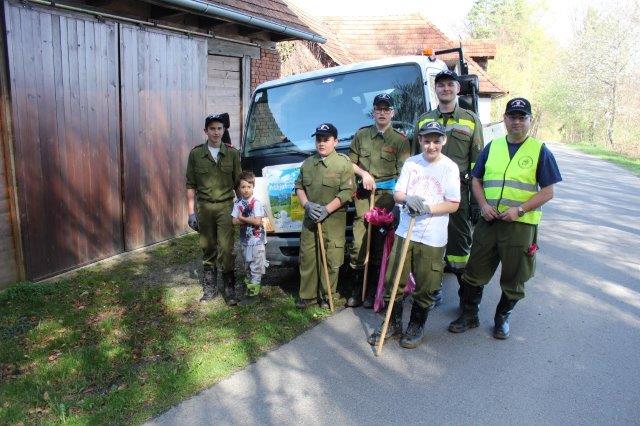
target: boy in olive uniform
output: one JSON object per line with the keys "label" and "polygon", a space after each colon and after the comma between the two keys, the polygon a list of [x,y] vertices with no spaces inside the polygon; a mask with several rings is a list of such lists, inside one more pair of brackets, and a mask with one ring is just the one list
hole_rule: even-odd
{"label": "boy in olive uniform", "polygon": [[200,233],[200,243],[203,253],[203,295],[201,301],[212,300],[218,293],[216,265],[220,266],[224,284],[224,295],[228,305],[236,304],[233,245],[234,236],[231,212],[235,195],[234,188],[241,171],[239,150],[221,142],[225,132],[226,114],[206,116],[204,132],[207,136],[206,142],[193,148],[189,155],[186,176],[187,198],[189,214],[188,223],[190,227]]}
{"label": "boy in olive uniform", "polygon": [[[385,280],[386,287],[385,300],[388,309],[392,309],[391,321],[387,330],[385,338],[401,336],[400,345],[405,348],[412,349],[417,347],[423,339],[424,327],[429,311],[435,305],[437,292],[441,289],[449,214],[455,212],[460,200],[460,186],[458,169],[455,163],[441,153],[443,146],[446,142],[445,129],[439,122],[430,122],[423,125],[418,133],[423,152],[408,159],[403,167],[394,192],[394,200],[407,208],[401,213],[394,243],[389,259],[389,263]],[[403,294],[409,273],[413,273],[416,283],[409,325],[404,333],[402,328]],[[380,339],[383,321],[377,329],[369,336],[368,341],[371,345],[376,345]],[[400,272],[400,286],[394,300],[390,300],[393,281]],[[407,255],[404,264],[400,264],[401,251],[407,238],[410,238]],[[416,218],[412,233],[408,235],[410,217]]]}
{"label": "boy in olive uniform", "polygon": [[[331,123],[325,123],[318,126],[314,132],[317,153],[305,160],[301,166],[299,175],[295,183],[296,193],[305,212],[300,239],[300,285],[299,298],[295,306],[302,309],[318,301],[321,307],[328,307],[327,284],[331,285],[334,291],[337,285],[338,271],[344,260],[346,213],[344,205],[352,197],[354,190],[354,181],[353,168],[348,157],[335,151],[338,141],[337,130]],[[330,283],[326,283],[322,270],[322,262],[317,233],[317,223],[322,223],[322,228],[329,274]]]}
{"label": "boy in olive uniform", "polygon": [[[353,245],[350,255],[350,266],[352,270],[351,296],[347,301],[347,306],[354,307],[361,304],[361,288],[363,280],[364,261],[366,256],[367,226],[364,221],[364,215],[370,208],[371,191],[375,191],[374,206],[392,211],[394,206],[393,189],[404,162],[409,157],[410,146],[406,137],[391,127],[391,121],[394,116],[393,99],[388,93],[382,93],[374,97],[373,104],[374,124],[360,129],[355,135],[350,147],[349,157],[353,164],[354,173],[361,179],[354,202],[356,210],[353,226]],[[369,258],[369,277],[364,304],[364,308],[372,308],[378,276],[377,272],[380,268],[384,239],[377,227],[372,227],[371,244]]]}

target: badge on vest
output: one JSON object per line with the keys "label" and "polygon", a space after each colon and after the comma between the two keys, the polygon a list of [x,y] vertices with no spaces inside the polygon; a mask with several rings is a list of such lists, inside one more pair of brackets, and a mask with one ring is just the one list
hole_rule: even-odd
{"label": "badge on vest", "polygon": [[529,156],[523,156],[523,157],[519,159],[518,164],[521,169],[528,169],[532,167],[534,163],[532,158]]}

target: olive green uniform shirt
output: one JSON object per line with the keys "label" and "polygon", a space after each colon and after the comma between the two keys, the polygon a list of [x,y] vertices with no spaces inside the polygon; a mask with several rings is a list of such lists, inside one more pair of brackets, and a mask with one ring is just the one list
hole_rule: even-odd
{"label": "olive green uniform shirt", "polygon": [[206,142],[193,148],[189,155],[186,176],[186,188],[196,190],[196,210],[199,224],[200,246],[203,252],[203,267],[212,269],[219,265],[223,274],[233,272],[234,264],[233,246],[234,242],[234,230],[231,217],[232,202],[235,195],[235,182],[241,172],[240,157],[239,151],[232,147],[221,143],[217,161],[213,159]]}
{"label": "olive green uniform shirt", "polygon": [[206,143],[197,146],[192,149],[189,155],[186,174],[186,188],[196,190],[196,198],[198,202],[210,202],[214,203],[233,199],[235,195],[234,189],[236,180],[241,173],[240,154],[238,150],[223,143],[221,144],[217,163],[212,157]]}
{"label": "olive green uniform shirt", "polygon": [[323,205],[327,205],[336,197],[340,199],[342,206],[327,217],[322,223],[322,230],[328,267],[329,283],[326,282],[321,269],[322,265],[317,236],[317,224],[305,216],[300,239],[300,257],[299,268],[301,277],[299,294],[301,299],[325,298],[329,284],[336,290],[339,268],[344,261],[346,217],[346,211],[344,205],[352,197],[354,190],[353,166],[348,157],[335,151],[323,159],[317,154],[305,160],[301,166],[300,173],[295,183],[295,188],[304,190],[309,201]]}
{"label": "olive green uniform shirt", "polygon": [[326,205],[331,202],[335,197],[339,198],[343,205],[339,210],[344,210],[344,204],[351,199],[354,191],[353,167],[347,156],[334,151],[323,159],[320,155],[316,154],[306,159],[301,166],[299,175],[295,183],[295,189],[303,189],[309,201],[322,205]]}
{"label": "olive green uniform shirt", "polygon": [[445,124],[445,115],[437,108],[421,115],[417,120],[414,135],[412,150],[414,154],[420,153],[421,149],[418,140],[418,132],[420,127],[426,123],[432,121],[437,121],[445,126],[447,135],[447,144],[442,148],[442,153],[454,161],[458,166],[462,177],[469,175],[471,170],[475,164],[477,158],[484,146],[482,127],[480,120],[474,112],[461,108],[457,104],[454,110]]}
{"label": "olive green uniform shirt", "polygon": [[[410,154],[410,145],[405,136],[390,126],[381,134],[375,124],[359,129],[351,143],[349,155],[351,161],[371,174],[376,181],[383,181],[389,179],[397,179],[404,163]],[[353,233],[354,237],[350,253],[350,264],[353,269],[363,269],[367,253],[366,241],[368,229],[364,221],[364,214],[371,208],[369,199],[370,193],[359,187],[357,196],[354,202],[356,209],[356,213],[353,224]],[[372,230],[370,253],[370,259],[374,265],[380,265],[384,243],[384,237],[376,230]],[[393,190],[377,190],[374,201],[376,207],[392,210],[395,203],[393,199]],[[374,280],[375,272],[368,275]]]}
{"label": "olive green uniform shirt", "polygon": [[405,136],[390,126],[383,133],[379,132],[375,125],[371,125],[362,128],[357,131],[351,144],[349,154],[351,161],[371,174],[376,181],[386,180],[398,177],[405,160],[410,156],[410,148],[409,143]]}

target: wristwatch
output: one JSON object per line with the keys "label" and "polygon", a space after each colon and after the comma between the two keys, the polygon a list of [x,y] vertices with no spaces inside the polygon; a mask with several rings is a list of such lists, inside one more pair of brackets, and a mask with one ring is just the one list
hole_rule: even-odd
{"label": "wristwatch", "polygon": [[526,213],[522,207],[523,206],[518,206],[518,217],[522,217]]}

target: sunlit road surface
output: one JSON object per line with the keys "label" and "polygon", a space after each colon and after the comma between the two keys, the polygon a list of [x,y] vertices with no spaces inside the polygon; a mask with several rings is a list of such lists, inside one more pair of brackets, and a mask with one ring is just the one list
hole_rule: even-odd
{"label": "sunlit road surface", "polygon": [[386,344],[380,357],[376,357],[365,339],[380,319],[370,310],[348,308],[213,387],[171,409],[150,423],[171,425],[270,424],[493,424],[640,424],[640,178],[610,163],[551,144],[565,180],[556,186],[555,199],[545,206],[540,232],[536,276],[527,283],[527,297],[516,306],[511,321],[512,338],[502,342],[492,338],[493,314],[500,295],[497,277],[487,286],[480,310],[481,327],[457,335],[447,332],[447,324],[457,317],[457,284],[450,274],[445,277],[445,303],[430,314],[426,329],[426,343],[414,350],[401,349],[395,340]]}

